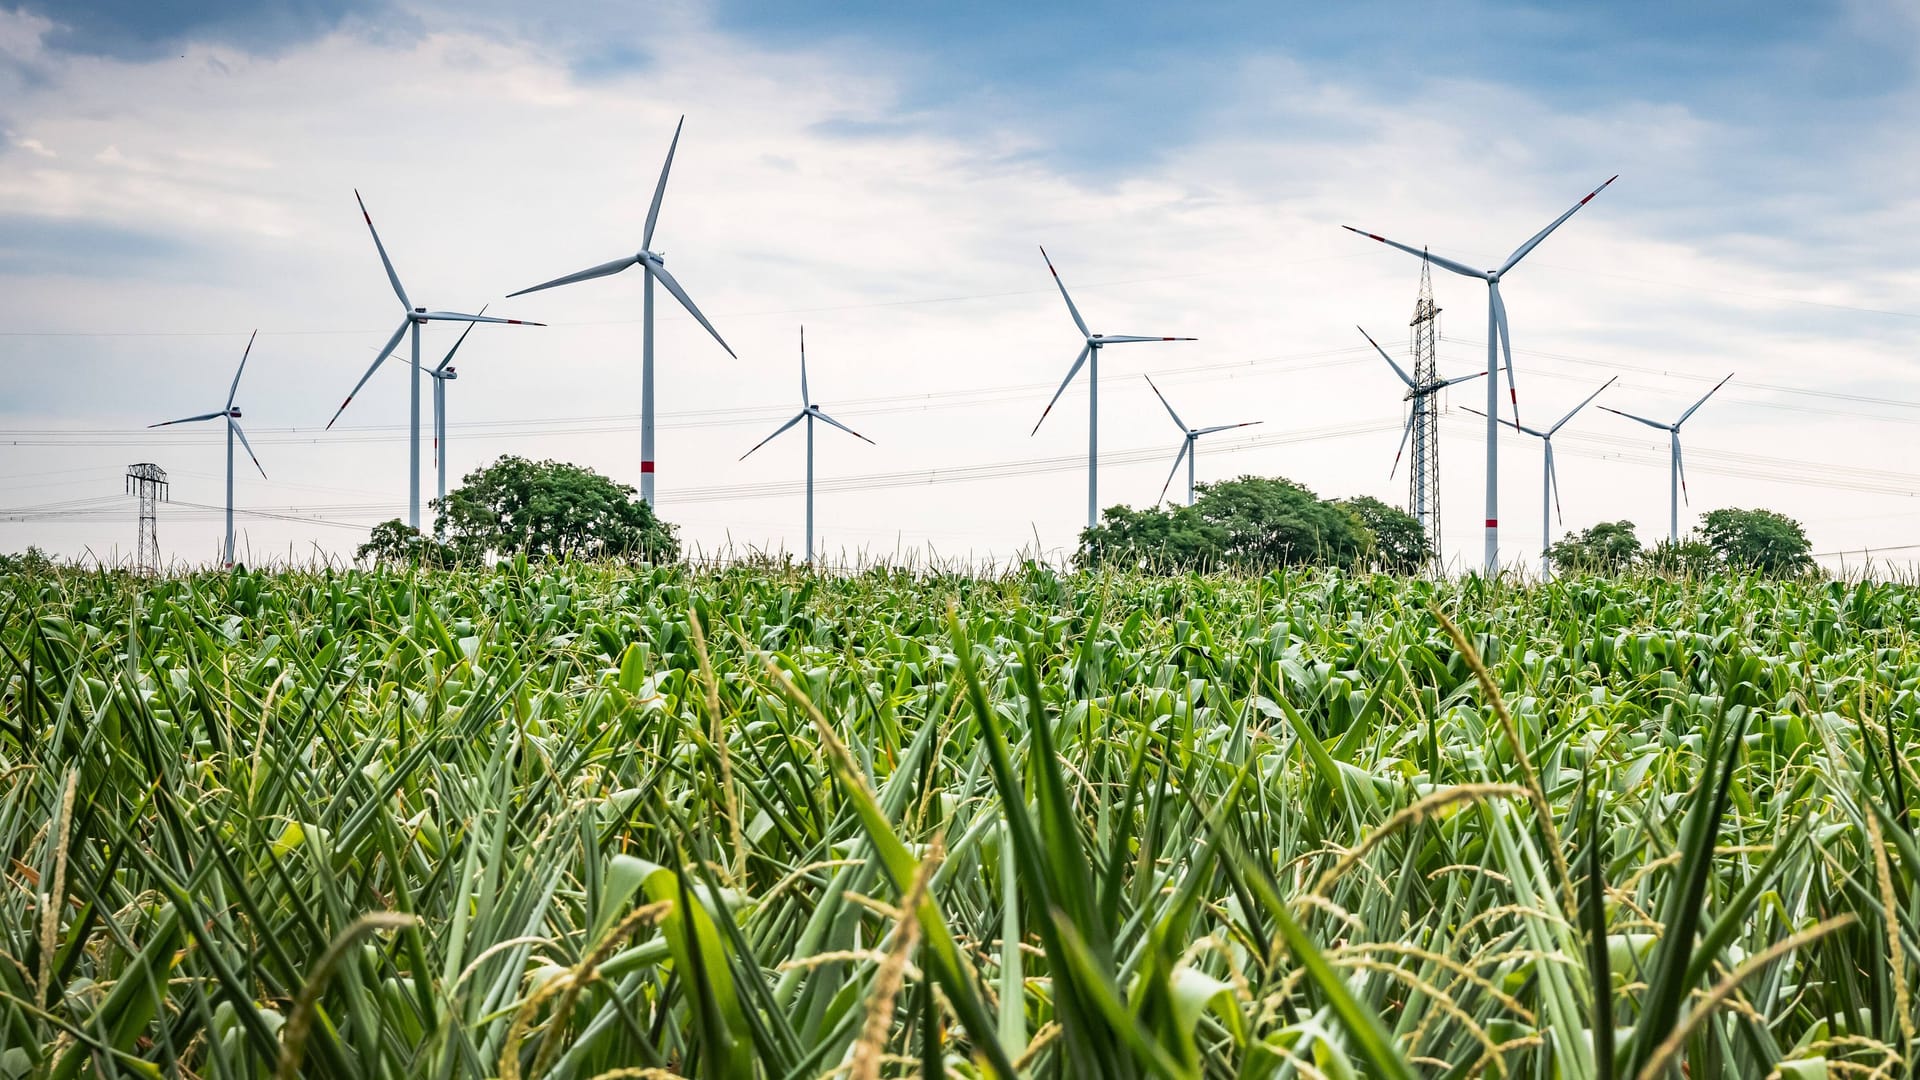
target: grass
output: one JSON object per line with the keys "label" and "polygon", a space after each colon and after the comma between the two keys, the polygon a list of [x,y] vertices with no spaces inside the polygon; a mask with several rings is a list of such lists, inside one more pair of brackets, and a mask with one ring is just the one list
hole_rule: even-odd
{"label": "grass", "polygon": [[148,582],[116,574],[51,571],[0,578],[0,1077],[936,1077],[1632,1077],[1903,1076],[1912,1057],[1920,906],[1911,818],[1920,595],[1904,585],[1643,579],[1531,583],[1412,581],[1317,572],[1248,577],[856,575],[511,565],[487,573],[219,573]]}

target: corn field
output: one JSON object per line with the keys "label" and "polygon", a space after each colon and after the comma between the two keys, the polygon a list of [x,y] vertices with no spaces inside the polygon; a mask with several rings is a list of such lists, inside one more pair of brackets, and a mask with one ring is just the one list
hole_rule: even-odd
{"label": "corn field", "polygon": [[1916,1051],[1914,988],[1920,965],[1920,855],[1912,826],[1920,595],[1903,585],[1712,580],[1430,581],[1311,572],[1252,577],[1065,576],[1033,567],[986,579],[878,571],[832,579],[766,568],[710,571],[513,563],[485,572],[215,572],[160,581],[65,570],[0,578],[0,953],[0,1077],[673,1077],[1534,1078],[1907,1076]]}

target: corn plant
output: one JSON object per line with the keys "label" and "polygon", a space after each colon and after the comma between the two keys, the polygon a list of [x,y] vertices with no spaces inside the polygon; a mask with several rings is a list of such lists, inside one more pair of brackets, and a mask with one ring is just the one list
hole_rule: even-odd
{"label": "corn plant", "polygon": [[986,578],[881,570],[833,579],[767,567],[708,570],[514,562],[484,571],[221,572],[155,581],[53,568],[0,578],[0,1077],[911,1077],[1722,1077],[1905,1076],[1913,1056],[1920,913],[1911,813],[1920,602],[1905,585],[1712,579],[1414,580],[1313,571],[1256,576],[1062,575],[1033,566]]}

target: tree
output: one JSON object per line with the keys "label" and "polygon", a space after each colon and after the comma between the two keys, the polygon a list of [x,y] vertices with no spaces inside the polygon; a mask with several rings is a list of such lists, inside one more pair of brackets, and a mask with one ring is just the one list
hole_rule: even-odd
{"label": "tree", "polygon": [[1685,578],[1704,578],[1723,568],[1725,563],[1719,552],[1711,545],[1700,539],[1697,531],[1681,538],[1678,542],[1663,540],[1644,552],[1640,560],[1645,569],[1657,574]]}
{"label": "tree", "polygon": [[1641,556],[1643,549],[1631,521],[1622,520],[1613,522],[1602,522],[1577,533],[1570,533],[1549,547],[1548,555],[1553,567],[1563,571],[1594,573],[1618,573]]}
{"label": "tree", "polygon": [[396,517],[374,526],[370,533],[368,541],[357,548],[355,558],[374,561],[412,564],[437,562],[441,553],[440,545]]}
{"label": "tree", "polygon": [[1811,545],[1801,525],[1796,521],[1776,512],[1763,509],[1746,510],[1729,508],[1710,511],[1704,515],[1696,533],[1728,566],[1774,576],[1792,576],[1811,572],[1815,566],[1811,554]]}
{"label": "tree", "polygon": [[1224,528],[1205,520],[1197,506],[1181,506],[1170,511],[1157,507],[1139,511],[1123,505],[1106,508],[1100,527],[1083,530],[1078,558],[1082,565],[1113,565],[1144,569],[1206,569],[1218,566],[1228,536]]}
{"label": "tree", "polygon": [[24,577],[43,575],[51,571],[55,564],[42,549],[30,545],[25,552],[14,554],[0,554],[0,573],[14,574]]}
{"label": "tree", "polygon": [[1077,559],[1082,566],[1113,564],[1166,569],[1236,568],[1258,570],[1311,562],[1351,565],[1363,557],[1373,544],[1372,536],[1351,511],[1322,500],[1304,486],[1285,479],[1244,476],[1235,480],[1198,485],[1193,507],[1135,510],[1121,505],[1107,509],[1099,526],[1083,531]]}
{"label": "tree", "polygon": [[465,477],[458,488],[434,504],[440,516],[435,529],[455,557],[467,562],[514,554],[565,559],[626,558],[662,561],[678,558],[679,546],[674,527],[658,519],[649,505],[633,497],[636,490],[583,467],[554,461],[533,462],[511,454]]}
{"label": "tree", "polygon": [[1229,481],[1201,485],[1196,505],[1206,520],[1227,529],[1222,564],[1257,570],[1313,562],[1350,566],[1366,552],[1371,539],[1351,514],[1317,497],[1309,488],[1287,479],[1245,476]]}
{"label": "tree", "polygon": [[1431,562],[1431,551],[1424,528],[1414,516],[1371,496],[1358,496],[1341,501],[1338,505],[1348,511],[1373,538],[1367,559],[1374,565],[1389,572],[1405,574],[1417,573]]}

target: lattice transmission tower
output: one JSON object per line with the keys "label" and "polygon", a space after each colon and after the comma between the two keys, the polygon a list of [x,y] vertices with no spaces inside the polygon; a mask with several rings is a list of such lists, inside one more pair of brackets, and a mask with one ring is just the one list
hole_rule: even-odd
{"label": "lattice transmission tower", "polygon": [[[1410,512],[1423,526],[1433,558],[1438,560],[1441,550],[1441,534],[1438,420],[1438,394],[1415,394],[1411,406],[1414,411],[1411,428]],[[1429,387],[1440,380],[1437,368],[1438,308],[1433,297],[1429,262],[1423,259],[1418,294],[1410,327],[1415,384]]]}
{"label": "lattice transmission tower", "polygon": [[162,568],[160,552],[157,539],[157,502],[168,500],[168,480],[165,470],[153,463],[138,463],[128,467],[126,475],[126,491],[138,497],[139,509],[136,571],[148,574],[158,574]]}

